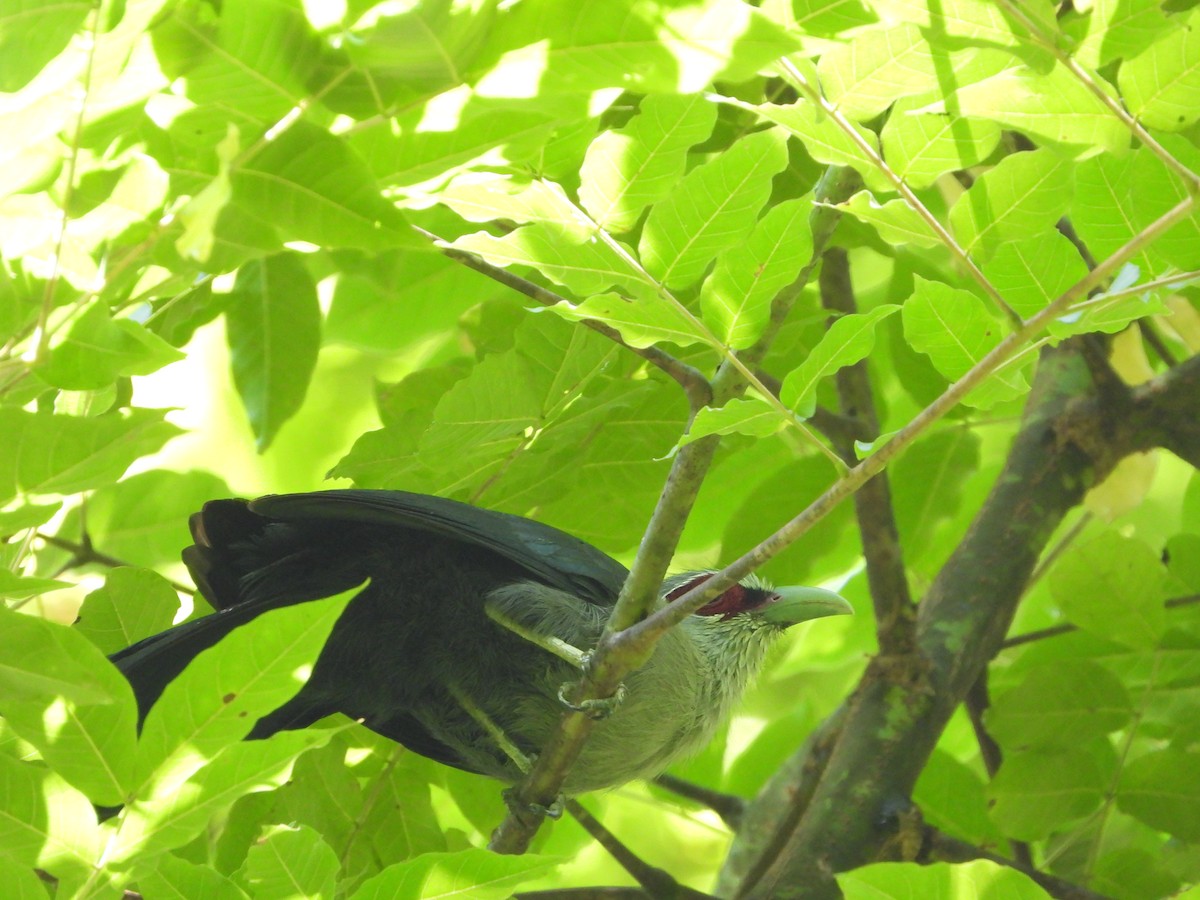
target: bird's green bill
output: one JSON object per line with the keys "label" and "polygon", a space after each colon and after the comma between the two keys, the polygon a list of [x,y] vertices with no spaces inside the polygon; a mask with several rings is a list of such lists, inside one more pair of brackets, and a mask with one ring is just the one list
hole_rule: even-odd
{"label": "bird's green bill", "polygon": [[785,627],[813,619],[836,615],[852,615],[854,611],[850,603],[839,594],[821,588],[801,586],[787,586],[771,589],[774,597],[760,609],[760,614],[766,621]]}

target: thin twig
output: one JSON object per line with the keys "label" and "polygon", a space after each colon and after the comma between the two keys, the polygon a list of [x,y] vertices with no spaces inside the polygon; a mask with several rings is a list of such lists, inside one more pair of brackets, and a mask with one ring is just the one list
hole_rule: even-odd
{"label": "thin twig", "polygon": [[1185,180],[1190,193],[1200,192],[1200,176],[1178,160],[1164,147],[1132,116],[1126,110],[1119,100],[1109,95],[1083,67],[1050,36],[1046,35],[1039,24],[1022,10],[1019,5],[1011,0],[998,0],[999,5],[1023,26],[1038,43],[1048,50],[1142,143],[1149,149],[1165,164]]}
{"label": "thin twig", "polygon": [[[110,568],[127,567],[139,567],[134,563],[128,562],[98,551],[94,548],[89,537],[85,534],[81,542],[77,543],[69,541],[55,535],[50,535],[39,531],[35,533],[36,538],[51,546],[64,550],[72,554],[72,558],[63,566],[62,571],[93,563]],[[165,577],[164,579],[176,592],[195,596],[196,590],[181,583]]]}
{"label": "thin twig", "polygon": [[1020,328],[1023,323],[1022,317],[1014,310],[961,246],[907,184],[887,163],[880,154],[853,126],[837,108],[826,100],[819,88],[809,83],[808,79],[785,57],[778,65],[784,76],[838,125],[864,155],[888,180],[911,208],[918,214],[929,229],[947,248],[953,256],[1015,328]]}
{"label": "thin twig", "polygon": [[[984,718],[987,710],[990,706],[990,697],[988,685],[988,669],[985,667],[967,693],[964,702],[989,780],[994,779],[1001,767],[1003,760],[1003,752],[988,730]],[[1014,857],[1018,863],[1024,866],[1032,867],[1033,861],[1032,854],[1028,843],[1012,839],[1010,844]]]}
{"label": "thin twig", "polygon": [[575,799],[565,800],[565,808],[583,827],[638,883],[653,898],[691,898],[711,900],[711,896],[682,885],[664,870],[650,865],[641,859],[602,825],[594,816]]}
{"label": "thin twig", "polygon": [[745,812],[746,802],[742,797],[714,790],[665,773],[654,779],[656,784],[677,795],[708,807],[718,814],[732,832],[736,833],[739,829]]}
{"label": "thin twig", "polygon": [[926,826],[925,842],[920,863],[927,864],[941,862],[961,863],[976,860],[986,860],[1021,872],[1034,881],[1054,897],[1060,900],[1111,900],[1106,896],[1034,868],[1030,865],[1000,855],[983,848],[950,836],[931,826]]}
{"label": "thin twig", "polygon": [[[581,319],[581,323],[657,367],[678,383],[684,389],[693,412],[711,402],[711,387],[705,377],[696,369],[653,345],[645,348],[637,348],[627,343],[618,330],[599,320]],[[438,236],[413,224],[413,230],[432,243],[446,257],[528,297],[544,307],[551,307],[559,303],[570,303],[563,296],[503,268],[490,264],[476,254],[449,246]]]}
{"label": "thin twig", "polygon": [[[1030,643],[1079,631],[1079,626],[1072,623],[1063,623],[1058,625],[1032,631],[1011,637],[1001,643],[1000,649],[1008,649]],[[1200,604],[1200,593],[1167,599],[1163,604],[1166,609],[1175,609]]]}

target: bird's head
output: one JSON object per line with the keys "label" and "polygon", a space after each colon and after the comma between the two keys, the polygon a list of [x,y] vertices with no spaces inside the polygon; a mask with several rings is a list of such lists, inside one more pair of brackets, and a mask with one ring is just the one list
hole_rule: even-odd
{"label": "bird's head", "polygon": [[[678,640],[698,654],[701,678],[708,687],[708,708],[712,714],[711,723],[724,719],[758,671],[770,646],[783,630],[798,623],[827,616],[853,614],[850,603],[834,592],[818,588],[798,586],[774,587],[759,578],[752,576],[729,588],[680,624]],[[664,583],[662,595],[664,602],[674,602],[712,577],[713,571],[703,571],[674,576]]]}

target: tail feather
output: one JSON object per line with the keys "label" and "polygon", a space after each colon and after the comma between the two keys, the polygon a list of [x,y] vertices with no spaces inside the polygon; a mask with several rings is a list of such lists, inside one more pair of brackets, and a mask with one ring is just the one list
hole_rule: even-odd
{"label": "tail feather", "polygon": [[187,622],[143,640],[112,655],[110,659],[131,683],[138,706],[139,727],[150,709],[170,682],[175,679],[198,654],[213,646],[237,627],[249,621],[262,612],[261,608],[244,606],[229,609]]}

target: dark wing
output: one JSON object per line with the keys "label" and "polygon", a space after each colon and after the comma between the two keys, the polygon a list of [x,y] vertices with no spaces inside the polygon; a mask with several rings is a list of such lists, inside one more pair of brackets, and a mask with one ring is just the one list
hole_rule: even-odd
{"label": "dark wing", "polygon": [[501,556],[525,570],[535,580],[588,601],[608,606],[613,603],[629,571],[623,565],[589,544],[556,528],[522,517],[476,507],[443,498],[398,491],[346,489],[287,495],[269,495],[249,502],[247,509],[254,514],[283,522],[328,521],[375,524],[424,531],[484,548]]}

